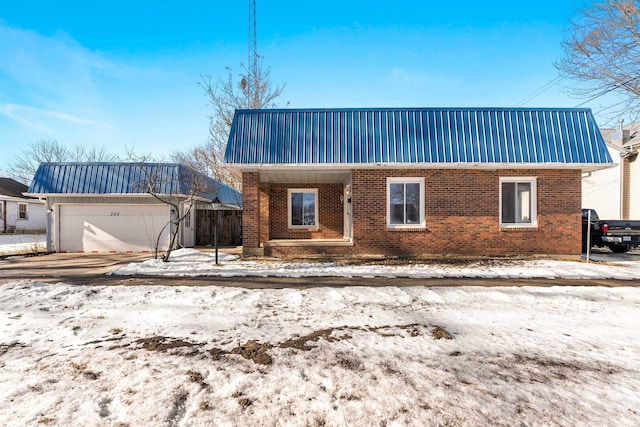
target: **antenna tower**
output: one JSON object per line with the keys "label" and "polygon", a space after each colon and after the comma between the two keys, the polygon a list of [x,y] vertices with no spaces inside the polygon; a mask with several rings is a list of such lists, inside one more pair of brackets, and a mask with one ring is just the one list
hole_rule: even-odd
{"label": "antenna tower", "polygon": [[256,21],[256,0],[249,0],[249,33],[248,56],[248,67],[249,81],[253,86],[251,89],[253,93],[250,100],[251,108],[258,108],[257,101],[258,70],[258,66],[257,59],[258,61],[257,44]]}

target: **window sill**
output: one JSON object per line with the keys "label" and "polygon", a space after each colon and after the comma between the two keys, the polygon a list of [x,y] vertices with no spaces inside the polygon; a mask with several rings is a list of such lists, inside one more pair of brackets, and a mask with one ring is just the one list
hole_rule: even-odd
{"label": "window sill", "polygon": [[499,226],[499,230],[505,232],[519,232],[536,231],[538,230],[538,226],[534,224],[535,225],[501,225]]}
{"label": "window sill", "polygon": [[387,225],[386,230],[390,232],[409,232],[424,231],[426,230],[426,226],[422,226],[406,227],[407,226],[396,227]]}

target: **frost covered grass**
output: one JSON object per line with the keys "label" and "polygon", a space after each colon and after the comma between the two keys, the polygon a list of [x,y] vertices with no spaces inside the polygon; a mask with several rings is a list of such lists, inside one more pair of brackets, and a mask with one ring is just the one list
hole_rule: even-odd
{"label": "frost covered grass", "polygon": [[414,287],[378,287],[253,290],[219,287],[77,286],[31,282],[14,282],[3,285],[0,295],[0,406],[4,425],[285,425],[289,426],[388,425],[634,425],[640,424],[640,316],[640,288],[566,287],[466,287],[444,288]]}

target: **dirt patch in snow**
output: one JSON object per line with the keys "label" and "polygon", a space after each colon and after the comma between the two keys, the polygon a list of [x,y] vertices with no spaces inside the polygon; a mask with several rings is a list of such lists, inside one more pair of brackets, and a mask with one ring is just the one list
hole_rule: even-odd
{"label": "dirt patch in snow", "polygon": [[269,343],[263,344],[256,341],[249,341],[245,344],[237,347],[230,351],[231,354],[237,354],[241,356],[246,359],[251,360],[255,363],[265,365],[270,365],[273,361],[272,357],[267,353],[271,347]]}
{"label": "dirt patch in snow", "polygon": [[[427,335],[430,328],[434,328],[431,333],[433,339],[452,339],[452,335],[439,326],[430,326],[417,324],[391,325],[372,327],[352,327],[346,326],[317,330],[303,336],[294,337],[279,343],[273,344],[268,342],[264,343],[251,340],[230,350],[214,347],[203,350],[204,344],[163,336],[156,336],[136,339],[132,343],[111,347],[111,349],[136,347],[149,351],[166,352],[188,356],[207,355],[214,360],[220,360],[228,355],[238,355],[259,365],[273,365],[273,358],[270,352],[273,348],[290,349],[301,351],[310,351],[316,347],[320,340],[330,343],[351,339],[352,335],[348,332],[370,332],[378,334],[383,337],[416,337]],[[345,357],[340,360],[338,364],[346,369],[355,370],[360,369],[354,358]],[[194,376],[193,381],[202,384],[202,380]],[[97,341],[90,344],[97,344]]]}
{"label": "dirt patch in snow", "polygon": [[322,339],[328,342],[334,342],[351,338],[351,336],[347,334],[340,336],[333,336],[334,331],[339,331],[349,329],[346,327],[342,327],[338,328],[331,328],[315,331],[304,336],[290,339],[278,345],[279,348],[292,348],[304,351],[309,351],[316,347],[307,343],[311,342],[316,342]]}
{"label": "dirt patch in snow", "polygon": [[439,326],[435,326],[434,330],[432,332],[432,337],[435,339],[444,339],[451,340],[452,336],[443,328]]}
{"label": "dirt patch in snow", "polygon": [[15,348],[24,348],[27,346],[23,344],[18,342],[13,342],[15,343],[5,344],[0,344],[0,356],[4,355],[12,349]]}
{"label": "dirt patch in snow", "polygon": [[157,336],[155,337],[137,339],[134,343],[139,345],[146,350],[151,351],[155,351],[164,352],[168,350],[173,349],[184,347],[192,348],[191,347],[201,346],[202,344],[186,341],[179,339],[170,338],[170,337]]}

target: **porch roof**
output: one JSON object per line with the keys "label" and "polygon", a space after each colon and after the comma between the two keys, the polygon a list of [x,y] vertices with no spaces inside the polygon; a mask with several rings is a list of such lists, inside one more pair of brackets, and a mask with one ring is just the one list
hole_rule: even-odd
{"label": "porch roof", "polygon": [[253,166],[263,168],[278,166],[291,167],[368,167],[374,165],[437,167],[464,167],[470,165],[498,167],[571,167],[586,170],[605,168],[612,165],[612,160],[590,109],[512,108],[424,108],[390,109],[286,109],[236,110],[225,155],[225,162],[232,167],[241,168]]}

